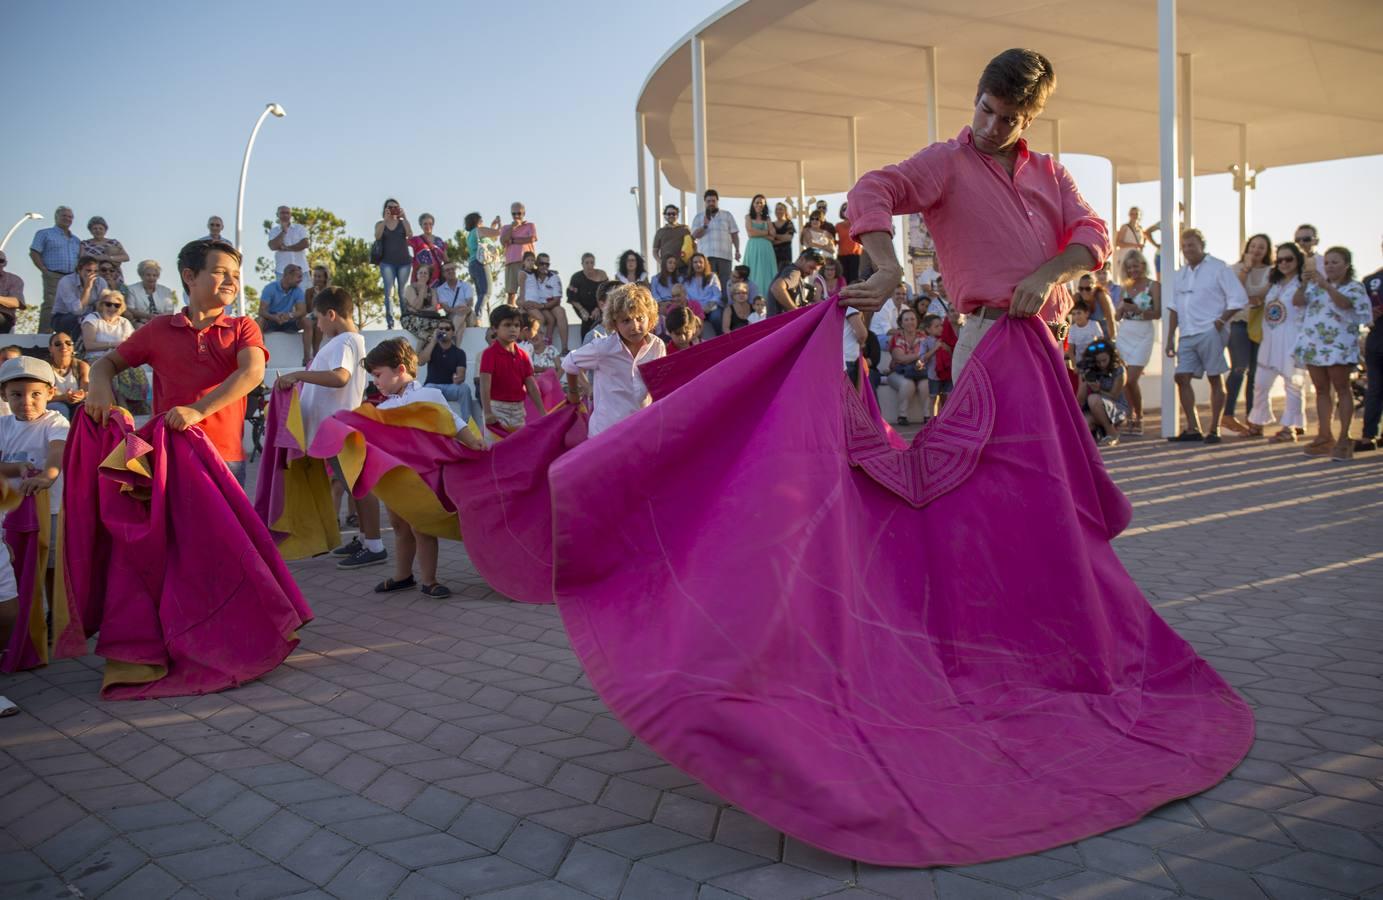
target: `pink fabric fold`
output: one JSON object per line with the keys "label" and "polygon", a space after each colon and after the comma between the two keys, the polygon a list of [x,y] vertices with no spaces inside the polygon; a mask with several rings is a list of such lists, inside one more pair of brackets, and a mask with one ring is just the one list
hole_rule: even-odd
{"label": "pink fabric fold", "polygon": [[46,514],[49,502],[46,492],[41,495],[45,513],[41,517],[38,511],[38,496],[26,496],[16,508],[4,515],[3,536],[8,547],[17,582],[17,596],[11,602],[16,604],[16,622],[4,656],[0,663],[0,672],[12,673],[34,668],[47,663],[47,648],[37,641],[30,626],[32,617],[36,614],[34,604],[41,603],[41,587],[36,596],[35,588],[46,575],[46,555],[42,564],[39,559],[40,529],[50,528],[50,517]]}
{"label": "pink fabric fold", "polygon": [[86,637],[99,627],[96,652],[108,661],[102,698],[113,700],[195,695],[228,689],[259,677],[278,666],[299,642],[295,631],[311,619],[311,611],[250,502],[201,430],[173,431],[158,416],[135,433],[118,417],[101,430],[82,412],[69,437],[69,457],[91,466],[101,450],[124,441],[125,468],[112,458],[94,479],[89,471],[67,481],[64,496],[69,572],[78,576],[70,589]]}
{"label": "pink fabric fold", "polygon": [[[1151,609],[1108,543],[1130,520],[1130,506],[1108,476],[1070,395],[1059,352],[1037,320],[1000,320],[981,343],[943,412],[908,446],[891,440],[878,414],[841,376],[842,311],[823,303],[646,365],[641,370],[656,400],[650,407],[555,461],[552,474],[556,598],[573,646],[603,700],[641,740],[729,801],[799,839],[843,856],[885,865],[966,864],[1040,851],[1132,822],[1165,802],[1201,791],[1223,778],[1246,753],[1253,738],[1252,713],[1229,685]],[[688,488],[687,472],[702,472],[714,460],[714,489]]]}
{"label": "pink fabric fold", "polygon": [[305,455],[287,425],[294,388],[276,389],[272,391],[265,415],[265,432],[253,506],[266,526],[271,526],[282,517],[288,492],[285,475],[290,462]]}
{"label": "pink fabric fold", "polygon": [[402,466],[416,472],[447,510],[456,511],[467,552],[478,573],[496,590],[514,600],[531,603],[552,603],[552,544],[551,505],[547,475],[551,462],[585,439],[585,419],[578,409],[565,405],[537,418],[484,452],[469,449],[452,438],[414,428],[384,424],[354,412],[341,412],[322,423],[309,451],[312,456],[328,457],[338,454],[354,434],[359,436],[366,448],[363,465],[351,491],[359,498],[372,490],[386,474]]}

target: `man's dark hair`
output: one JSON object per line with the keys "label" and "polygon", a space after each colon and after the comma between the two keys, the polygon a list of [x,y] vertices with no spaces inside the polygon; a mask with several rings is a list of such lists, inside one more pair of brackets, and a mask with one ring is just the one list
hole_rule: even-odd
{"label": "man's dark hair", "polygon": [[189,283],[181,276],[184,270],[191,269],[195,276],[206,269],[209,255],[213,252],[220,252],[233,256],[238,267],[242,262],[242,255],[231,243],[221,240],[199,239],[185,244],[179,252],[177,262],[180,280],[183,284],[184,290],[190,292]]}
{"label": "man's dark hair", "polygon": [[680,209],[677,205],[673,204],[669,204],[664,207],[663,212],[665,214],[669,211],[676,212],[680,214]]}
{"label": "man's dark hair", "polygon": [[733,267],[732,271],[735,276],[744,280],[748,280],[751,273],[750,267],[746,265],[741,264]]}
{"label": "man's dark hair", "polygon": [[1041,111],[1056,85],[1056,78],[1051,62],[1043,55],[1034,50],[1015,48],[1004,51],[992,59],[982,72],[977,87],[976,100],[985,93],[1016,106],[1025,113],[1034,114]]}
{"label": "man's dark hair", "polygon": [[89,264],[93,264],[99,266],[101,261],[98,257],[87,255],[80,255],[76,265],[76,269],[79,270]]}
{"label": "man's dark hair", "polygon": [[336,286],[329,286],[314,294],[312,306],[314,312],[323,314],[330,310],[335,312],[340,318],[349,319],[353,316],[354,302],[350,293],[342,287]]}
{"label": "man's dark hair", "polygon": [[803,248],[799,256],[799,261],[804,260],[809,260],[821,264],[825,257],[823,253],[817,248]]}
{"label": "man's dark hair", "polygon": [[711,197],[715,197],[718,201],[719,197],[718,191],[712,188],[708,188],[703,195],[703,199]]}
{"label": "man's dark hair", "polygon": [[1303,223],[1294,230],[1294,234],[1304,229],[1310,231],[1313,237],[1318,237],[1319,235],[1318,229],[1314,225],[1307,223]]}
{"label": "man's dark hair", "polygon": [[523,325],[524,313],[518,308],[512,305],[502,304],[493,309],[490,316],[490,326],[496,328],[508,321],[516,319]]}
{"label": "man's dark hair", "polygon": [[368,352],[362,363],[363,368],[368,372],[378,368],[392,369],[402,365],[411,376],[416,377],[418,366],[418,357],[409,340],[404,338],[398,338],[383,341]]}

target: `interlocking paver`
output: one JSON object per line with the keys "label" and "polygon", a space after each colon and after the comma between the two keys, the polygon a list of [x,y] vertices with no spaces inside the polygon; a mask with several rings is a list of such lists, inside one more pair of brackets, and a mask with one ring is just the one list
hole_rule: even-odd
{"label": "interlocking paver", "polygon": [[[371,579],[338,572],[326,559],[291,564],[318,616],[287,663],[256,683],[212,696],[115,703],[98,701],[100,670],[96,659],[66,660],[5,680],[4,691],[27,712],[0,727],[0,853],[18,887],[122,896],[275,896],[296,892],[450,897],[467,892],[525,899],[574,895],[681,898],[827,893],[838,896],[1208,897],[1383,897],[1383,615],[1375,603],[1383,571],[1383,517],[1365,515],[1341,526],[1341,503],[1358,505],[1377,491],[1379,458],[1366,454],[1351,465],[1315,465],[1290,449],[1229,440],[1218,451],[1171,449],[1156,439],[1128,440],[1105,457],[1135,505],[1134,523],[1114,547],[1156,608],[1242,691],[1255,707],[1259,734],[1249,756],[1223,784],[1111,833],[1044,853],[964,868],[922,871],[857,864],[801,843],[734,808],[634,739],[596,697],[569,648],[556,609],[507,603],[474,575],[461,545],[443,544],[441,566],[457,593],[449,604],[370,593]],[[1260,540],[1265,532],[1281,537],[1266,558]]]}

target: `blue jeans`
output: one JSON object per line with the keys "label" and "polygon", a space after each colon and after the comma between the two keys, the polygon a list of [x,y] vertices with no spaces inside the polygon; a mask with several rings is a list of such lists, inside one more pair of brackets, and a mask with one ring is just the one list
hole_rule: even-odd
{"label": "blue jeans", "polygon": [[1230,371],[1225,381],[1226,399],[1224,415],[1231,417],[1235,416],[1241,389],[1245,389],[1245,410],[1252,408],[1254,393],[1254,379],[1259,345],[1249,338],[1247,322],[1234,322],[1229,325],[1228,347],[1230,359]]}
{"label": "blue jeans", "polygon": [[1383,419],[1383,323],[1375,322],[1365,342],[1364,357],[1366,368],[1366,390],[1364,406],[1361,437],[1365,439],[1378,439],[1380,429],[1380,419]]}
{"label": "blue jeans", "polygon": [[488,274],[482,262],[476,259],[471,259],[468,263],[468,270],[471,277],[476,296],[474,308],[478,323],[482,327],[486,327],[488,323],[488,303],[489,283]]}
{"label": "blue jeans", "polygon": [[393,296],[393,289],[396,285],[400,312],[402,312],[404,290],[411,276],[411,263],[407,264],[395,265],[382,262],[379,266],[382,280],[383,299],[387,328],[394,329]]}
{"label": "blue jeans", "polygon": [[459,414],[462,419],[468,421],[474,417],[474,400],[469,385],[450,383],[430,383],[425,386],[437,388],[449,401],[456,402],[459,408]]}

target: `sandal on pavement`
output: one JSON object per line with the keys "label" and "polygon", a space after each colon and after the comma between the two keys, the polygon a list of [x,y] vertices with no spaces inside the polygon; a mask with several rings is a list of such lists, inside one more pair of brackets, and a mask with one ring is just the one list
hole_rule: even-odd
{"label": "sandal on pavement", "polygon": [[420,590],[424,595],[434,599],[444,599],[450,597],[452,593],[448,587],[439,583],[421,586]]}
{"label": "sandal on pavement", "polygon": [[411,576],[401,580],[395,580],[391,578],[387,578],[374,588],[374,592],[381,594],[395,592],[410,589],[416,587],[417,583],[413,577]]}

